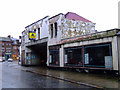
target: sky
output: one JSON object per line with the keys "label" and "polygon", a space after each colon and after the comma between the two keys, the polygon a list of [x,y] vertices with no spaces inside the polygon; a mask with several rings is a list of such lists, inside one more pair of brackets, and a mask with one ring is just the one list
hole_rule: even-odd
{"label": "sky", "polygon": [[65,14],[68,12],[72,12],[76,13],[81,16],[93,22],[94,23],[96,23],[95,29],[99,31],[103,31],[115,28],[118,28],[118,3],[120,0],[0,0],[0,36],[5,37],[6,37],[9,35],[10,35],[15,38],[19,38],[19,36],[21,36],[22,31],[24,31],[26,26],[27,26],[38,20],[39,20],[46,16],[50,16],[51,17],[57,14],[61,13]]}

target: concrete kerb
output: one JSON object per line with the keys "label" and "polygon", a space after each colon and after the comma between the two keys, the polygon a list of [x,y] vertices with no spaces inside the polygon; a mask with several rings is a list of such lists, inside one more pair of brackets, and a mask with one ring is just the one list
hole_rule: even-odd
{"label": "concrete kerb", "polygon": [[73,83],[85,86],[92,88],[101,89],[99,90],[104,90],[106,88],[98,86],[90,84],[79,82],[74,81],[66,79],[65,79],[55,76],[44,74],[39,73],[34,71],[28,70],[21,70],[24,71],[29,72],[37,74],[44,76],[53,78],[65,81],[72,83]]}

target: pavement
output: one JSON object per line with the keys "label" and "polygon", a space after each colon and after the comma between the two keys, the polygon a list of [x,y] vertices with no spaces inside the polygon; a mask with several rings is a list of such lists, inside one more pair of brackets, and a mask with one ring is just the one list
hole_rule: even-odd
{"label": "pavement", "polygon": [[24,66],[18,65],[18,61],[14,61],[10,63],[9,66],[9,67],[13,67],[13,68],[22,70],[23,71],[30,72],[38,74],[49,77],[58,79],[73,83],[74,83],[86,86],[94,88],[98,88],[102,89],[109,88],[115,88],[119,89],[120,87],[120,82],[119,82],[117,77],[115,76],[104,75],[96,74],[83,73],[77,72],[65,71],[61,70],[57,70],[43,67],[37,66],[26,66],[28,67]]}

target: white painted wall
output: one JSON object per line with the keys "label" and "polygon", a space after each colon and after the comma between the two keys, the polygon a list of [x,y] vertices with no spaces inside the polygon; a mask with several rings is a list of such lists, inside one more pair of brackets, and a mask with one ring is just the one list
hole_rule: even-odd
{"label": "white painted wall", "polygon": [[[58,29],[57,27],[58,31],[57,29],[57,37],[54,37],[55,35],[55,33],[53,33],[53,39],[52,37],[51,39],[51,34],[49,32],[48,45],[50,46],[52,45],[56,45],[56,42],[61,41],[61,36],[62,38],[61,30],[62,32],[61,28],[58,27],[61,27],[61,19],[63,15],[59,15],[59,19],[57,21],[53,22],[53,31],[54,32],[55,32],[54,27],[54,23],[57,22]],[[50,19],[53,20],[55,18]],[[48,23],[51,24],[52,24],[52,23]]]}
{"label": "white painted wall", "polygon": [[47,37],[48,37],[49,33],[49,25],[48,18],[44,19],[43,22],[42,27],[40,27],[40,39]]}
{"label": "white painted wall", "polygon": [[48,37],[49,33],[49,29],[48,31],[49,27],[48,18],[50,17],[47,17],[43,19],[25,28],[24,34],[25,36],[25,43],[31,42],[31,40],[29,40],[29,31],[33,31],[36,30],[36,40],[38,40],[38,28],[40,28],[40,39],[47,37]]}

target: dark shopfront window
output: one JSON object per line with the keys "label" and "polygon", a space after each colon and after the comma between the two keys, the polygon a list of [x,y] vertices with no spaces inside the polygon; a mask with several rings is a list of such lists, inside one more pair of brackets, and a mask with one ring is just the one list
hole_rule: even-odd
{"label": "dark shopfront window", "polygon": [[85,57],[85,66],[88,67],[103,67],[104,68],[110,66],[108,67],[112,67],[112,61],[111,48],[111,44],[105,44],[103,45],[97,45],[89,46],[85,46],[85,55],[84,53]]}
{"label": "dark shopfront window", "polygon": [[50,54],[49,61],[50,65],[59,65],[59,50],[50,50]]}
{"label": "dark shopfront window", "polygon": [[66,66],[82,66],[83,65],[82,54],[82,47],[77,47],[75,48],[66,48],[65,51],[64,62]]}

